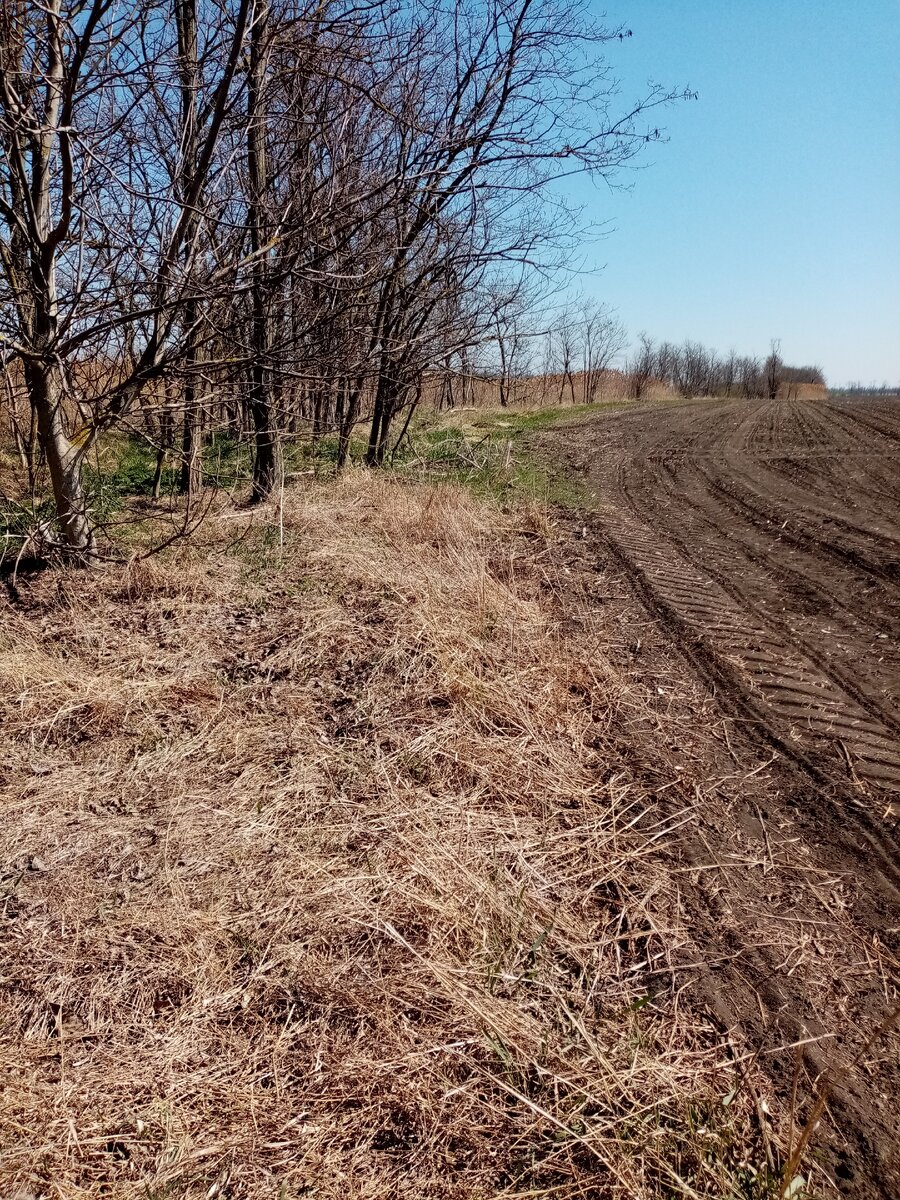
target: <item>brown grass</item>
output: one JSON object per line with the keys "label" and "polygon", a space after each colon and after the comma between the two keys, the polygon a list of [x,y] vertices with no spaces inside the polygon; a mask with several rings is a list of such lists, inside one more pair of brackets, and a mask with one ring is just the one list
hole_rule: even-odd
{"label": "brown grass", "polygon": [[683,941],[676,893],[657,851],[666,839],[616,747],[616,730],[640,700],[606,661],[603,625],[579,620],[570,634],[556,593],[545,516],[539,511],[509,516],[453,487],[416,487],[355,475],[289,495],[282,518],[230,514],[171,557],[92,577],[46,573],[26,583],[0,624],[0,706],[8,740],[3,768],[2,903],[0,1195],[20,1197],[334,1197],[349,1198],[725,1196],[752,1144],[749,1097],[720,1104],[733,1081],[711,1031],[683,1006],[666,965]]}

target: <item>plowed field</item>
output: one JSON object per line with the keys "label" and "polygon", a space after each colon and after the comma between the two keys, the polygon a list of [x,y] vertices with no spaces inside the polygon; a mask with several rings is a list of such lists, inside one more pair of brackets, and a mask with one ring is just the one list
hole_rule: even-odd
{"label": "plowed field", "polygon": [[[879,1056],[879,1068],[863,1069],[866,1041],[896,1002],[896,948],[900,908],[900,401],[728,401],[636,406],[542,436],[540,450],[583,476],[594,498],[580,531],[582,565],[620,582],[645,629],[643,655],[670,677],[674,660],[698,692],[698,755],[709,777],[737,766],[749,772],[738,788],[712,786],[700,824],[686,830],[680,851],[694,874],[685,902],[694,909],[700,951],[730,965],[708,974],[703,985],[715,1009],[764,1051],[789,1038],[816,1044],[804,1052],[811,1075],[829,1074],[835,1135],[830,1150],[832,1178],[848,1195],[898,1195],[896,1046]],[[764,836],[771,869],[767,884],[723,864],[737,859],[729,821]],[[702,733],[720,721],[729,746],[726,758]],[[874,974],[866,967],[872,947],[887,954]],[[775,1055],[775,1074],[790,1075],[790,1062]],[[770,930],[790,930],[781,946]],[[770,830],[778,830],[778,847],[769,845]],[[835,934],[831,950],[820,940]]]}
{"label": "plowed field", "polygon": [[591,428],[577,450],[600,497],[605,529],[648,606],[675,630],[698,669],[727,692],[728,703],[753,719],[762,734],[815,778],[841,795],[849,790],[865,826],[883,836],[895,809],[884,799],[900,790],[900,406],[774,401],[636,408]]}

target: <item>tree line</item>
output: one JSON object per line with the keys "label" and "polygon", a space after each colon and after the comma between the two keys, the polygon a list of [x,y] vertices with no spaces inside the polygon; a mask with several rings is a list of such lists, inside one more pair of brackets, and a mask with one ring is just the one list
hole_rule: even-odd
{"label": "tree line", "polygon": [[805,384],[825,386],[825,378],[821,368],[814,366],[791,367],[783,361],[778,340],[772,341],[768,356],[739,355],[734,351],[722,355],[696,341],[688,340],[679,345],[666,341],[656,342],[646,334],[642,334],[626,368],[630,395],[639,400],[654,382],[663,384],[684,397],[714,396],[773,399],[794,385]]}
{"label": "tree line", "polygon": [[632,352],[622,355],[630,340],[625,327],[611,307],[587,297],[568,302],[542,328],[539,300],[533,294],[517,305],[507,304],[496,318],[494,336],[484,349],[490,362],[481,369],[484,376],[495,382],[498,401],[503,406],[516,396],[593,404],[607,394],[641,399],[650,389],[662,387],[685,397],[775,398],[802,384],[826,387],[825,375],[818,366],[790,366],[783,360],[778,340],[773,341],[767,356],[739,355],[734,349],[725,356],[692,339],[676,344],[641,333]]}
{"label": "tree line", "polygon": [[263,500],[278,483],[282,442],[302,429],[335,434],[339,465],[347,461],[352,430],[367,421],[366,463],[382,463],[397,415],[408,411],[433,373],[455,368],[512,319],[526,277],[550,274],[566,260],[585,228],[558,184],[573,173],[608,179],[660,135],[652,112],[675,94],[654,86],[632,104],[620,102],[604,55],[630,32],[599,27],[578,0],[7,0],[0,12],[0,353],[5,423],[33,480],[46,476],[54,498],[60,544],[88,559],[96,542],[83,469],[100,438],[117,426],[140,431],[158,447],[157,477],[167,454],[179,463],[179,487],[190,502],[202,486],[202,448],[212,429],[224,426],[253,442],[252,498]]}

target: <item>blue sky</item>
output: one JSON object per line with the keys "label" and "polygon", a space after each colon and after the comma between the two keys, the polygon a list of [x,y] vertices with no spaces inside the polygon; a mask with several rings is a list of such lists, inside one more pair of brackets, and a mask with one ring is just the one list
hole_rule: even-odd
{"label": "blue sky", "polygon": [[628,193],[576,184],[592,216],[612,221],[611,233],[586,252],[582,289],[613,305],[633,336],[643,329],[657,338],[699,340],[720,350],[765,354],[773,337],[780,338],[787,362],[821,364],[832,386],[855,380],[900,383],[900,0],[857,0],[852,4],[806,0],[618,0],[595,8],[611,24],[625,23],[635,35],[608,54],[625,99],[637,94],[648,80],[694,88],[700,97],[658,114],[669,142],[650,148],[645,169],[627,175]]}

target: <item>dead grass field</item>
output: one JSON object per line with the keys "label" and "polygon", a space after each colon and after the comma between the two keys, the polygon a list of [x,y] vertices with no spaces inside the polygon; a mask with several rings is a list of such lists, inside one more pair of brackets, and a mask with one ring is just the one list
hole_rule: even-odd
{"label": "dead grass field", "polygon": [[[665,778],[663,750],[621,732],[646,726],[646,697],[610,662],[603,606],[577,606],[554,556],[553,531],[540,507],[505,512],[461,489],[353,474],[337,483],[309,483],[289,493],[282,514],[214,513],[196,539],[161,558],[92,576],[47,572],[24,579],[0,618],[0,709],[6,734],[3,760],[0,1195],[19,1199],[119,1197],[562,1198],[777,1195],[759,1139],[759,1097],[709,1024],[685,1004],[667,964],[687,945],[677,887],[663,851],[677,820],[659,818],[629,758],[650,759]],[[785,1128],[774,1100],[769,1137],[776,1145]]]}

